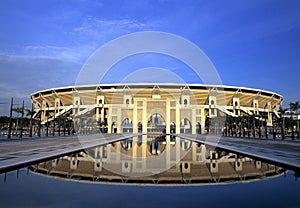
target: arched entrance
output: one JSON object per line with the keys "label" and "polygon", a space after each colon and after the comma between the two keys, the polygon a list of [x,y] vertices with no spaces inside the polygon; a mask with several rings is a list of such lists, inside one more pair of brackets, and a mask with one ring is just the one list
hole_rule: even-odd
{"label": "arched entrance", "polygon": [[113,122],[111,126],[111,133],[117,133],[117,126],[116,122]]}
{"label": "arched entrance", "polygon": [[182,120],[180,124],[180,133],[192,133],[192,125],[190,121],[191,120],[189,120],[185,118],[185,119]]}
{"label": "arched entrance", "polygon": [[132,122],[129,118],[125,118],[122,122],[122,126],[121,126],[123,134],[124,133],[132,133],[133,131],[133,127]]}
{"label": "arched entrance", "polygon": [[151,115],[148,121],[147,128],[147,132],[150,133],[165,133],[166,131],[166,125],[165,120],[160,114],[156,113],[155,113]]}
{"label": "arched entrance", "polygon": [[196,132],[197,134],[201,134],[202,133],[201,124],[198,122],[196,125]]}
{"label": "arched entrance", "polygon": [[171,122],[170,127],[170,132],[171,134],[175,134],[176,132],[176,124],[173,122]]}
{"label": "arched entrance", "polygon": [[143,129],[143,126],[141,122],[139,122],[138,125],[138,133],[142,133]]}

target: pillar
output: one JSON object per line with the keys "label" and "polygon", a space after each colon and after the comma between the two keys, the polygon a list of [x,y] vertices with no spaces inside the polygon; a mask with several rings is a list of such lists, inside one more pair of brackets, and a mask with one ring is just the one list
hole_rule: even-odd
{"label": "pillar", "polygon": [[112,114],[111,116],[112,112],[111,107],[109,107],[108,112],[108,117],[107,121],[108,129],[108,133],[112,133],[112,118],[111,120],[112,116]]}
{"label": "pillar", "polygon": [[203,107],[201,110],[201,123],[200,121],[201,126],[201,130],[202,132],[200,133],[204,134],[205,132],[205,110]]}
{"label": "pillar", "polygon": [[118,112],[117,115],[118,115],[117,118],[117,133],[122,133],[123,129],[122,131],[122,123],[121,112],[121,108],[118,108],[117,111]]}
{"label": "pillar", "polygon": [[196,134],[196,128],[197,124],[196,119],[196,109],[194,108],[192,108],[192,113],[191,117],[192,115],[191,122],[192,130],[192,134]]}
{"label": "pillar", "polygon": [[176,134],[180,134],[180,107],[179,103],[176,103]]}
{"label": "pillar", "polygon": [[167,100],[166,103],[166,134],[170,134],[170,122],[171,124],[170,119],[170,100]]}
{"label": "pillar", "polygon": [[133,133],[138,133],[138,126],[137,115],[138,107],[137,103],[138,103],[135,99],[134,103],[133,114],[132,126],[133,124]]}
{"label": "pillar", "polygon": [[146,100],[143,100],[143,118],[142,123],[143,127],[141,128],[143,128],[142,132],[145,133],[147,133],[147,126],[148,122],[147,113],[147,104]]}

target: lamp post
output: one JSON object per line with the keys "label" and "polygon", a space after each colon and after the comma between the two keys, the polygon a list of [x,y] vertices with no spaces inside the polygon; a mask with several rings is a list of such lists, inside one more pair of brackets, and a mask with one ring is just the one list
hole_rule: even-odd
{"label": "lamp post", "polygon": [[21,119],[21,127],[20,134],[20,138],[22,138],[23,130],[23,124],[24,110],[24,101],[23,99],[22,106]]}
{"label": "lamp post", "polygon": [[273,113],[272,114],[272,129],[273,139],[276,139],[275,126],[275,121]]}
{"label": "lamp post", "polygon": [[29,137],[32,137],[32,122],[34,113],[33,109],[34,111],[34,107],[32,102],[31,106],[30,115],[30,126],[29,133]]}
{"label": "lamp post", "polygon": [[53,129],[52,136],[55,136],[55,118],[56,120],[55,115],[56,112],[54,108],[54,112],[53,123]]}
{"label": "lamp post", "polygon": [[12,116],[13,102],[13,98],[11,98],[11,102],[10,113],[9,125],[8,134],[8,139],[12,138],[11,137],[11,132],[12,120]]}
{"label": "lamp post", "polygon": [[253,138],[255,138],[256,134],[255,136],[256,131],[255,133],[256,129],[255,120],[255,114],[253,117]]}
{"label": "lamp post", "polygon": [[[47,116],[47,120],[46,123],[47,121],[46,126],[46,137],[48,137],[49,124],[48,123],[48,115],[45,116]],[[49,112],[49,105],[48,107],[48,114]]]}
{"label": "lamp post", "polygon": [[284,115],[281,114],[282,119],[281,130],[281,135],[283,141],[285,138],[285,119]]}
{"label": "lamp post", "polygon": [[10,114],[10,115],[9,124],[8,135],[8,139],[12,138],[11,137],[12,125],[12,118],[13,106],[16,105],[18,105],[13,103],[13,98],[11,98]]}

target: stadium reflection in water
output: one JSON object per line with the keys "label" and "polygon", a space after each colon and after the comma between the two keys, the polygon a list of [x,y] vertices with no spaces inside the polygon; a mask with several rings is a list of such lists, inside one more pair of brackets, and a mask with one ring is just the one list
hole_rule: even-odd
{"label": "stadium reflection in water", "polygon": [[51,176],[59,177],[79,181],[92,181],[96,183],[108,182],[122,184],[122,183],[170,185],[187,184],[212,184],[226,182],[249,181],[272,176],[280,175],[285,172],[285,169],[261,161],[255,160],[222,150],[217,149],[198,143],[176,137],[159,137],[145,135],[101,146],[71,155],[34,165],[29,167],[31,171]]}

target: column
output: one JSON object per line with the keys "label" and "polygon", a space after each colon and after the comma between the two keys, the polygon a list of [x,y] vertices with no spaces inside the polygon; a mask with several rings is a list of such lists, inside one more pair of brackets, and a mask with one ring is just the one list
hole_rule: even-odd
{"label": "column", "polygon": [[111,116],[112,112],[111,107],[109,107],[108,112],[108,117],[107,121],[108,129],[108,133],[112,133],[112,119],[111,121],[112,115]]}
{"label": "column", "polygon": [[192,130],[192,134],[196,134],[196,124],[197,126],[196,117],[196,109],[194,108],[192,108],[192,115],[190,116],[192,116],[191,120]]}
{"label": "column", "polygon": [[176,134],[180,134],[180,107],[179,103],[176,103]]}
{"label": "column", "polygon": [[170,122],[171,124],[170,119],[170,100],[167,100],[166,103],[166,134],[170,134]]}
{"label": "column", "polygon": [[117,133],[122,133],[123,132],[122,127],[121,109],[122,108],[118,107],[117,112],[118,112],[117,115]]}
{"label": "column", "polygon": [[138,106],[137,103],[139,103],[135,100],[134,100],[133,115],[133,122],[132,120],[133,128],[133,133],[138,133],[138,127],[137,114],[137,110]]}
{"label": "column", "polygon": [[201,123],[200,121],[201,126],[201,130],[202,132],[200,133],[204,134],[205,132],[205,110],[203,107],[201,110]]}
{"label": "column", "polygon": [[141,132],[146,133],[147,133],[147,126],[148,122],[147,113],[147,104],[146,100],[143,100],[143,119],[142,123],[143,127],[143,131]]}

